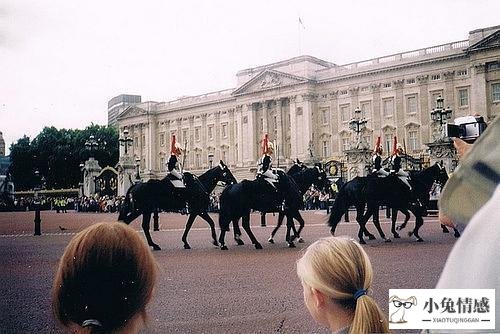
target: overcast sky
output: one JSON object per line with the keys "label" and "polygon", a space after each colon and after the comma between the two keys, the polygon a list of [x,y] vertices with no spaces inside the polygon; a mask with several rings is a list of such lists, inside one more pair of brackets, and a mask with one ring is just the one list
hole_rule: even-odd
{"label": "overcast sky", "polygon": [[[166,101],[185,95],[195,95],[235,87],[236,71],[306,54],[338,64],[342,64],[464,39],[471,30],[500,24],[500,0],[394,1],[275,1],[267,0],[237,1],[145,1],[0,0],[0,131],[4,134],[7,150],[11,143],[25,134],[33,138],[45,126],[83,128],[92,122],[100,124],[107,124],[107,100],[122,93],[142,95],[143,100]],[[298,26],[300,15],[305,29]],[[302,36],[299,44],[299,28]]]}

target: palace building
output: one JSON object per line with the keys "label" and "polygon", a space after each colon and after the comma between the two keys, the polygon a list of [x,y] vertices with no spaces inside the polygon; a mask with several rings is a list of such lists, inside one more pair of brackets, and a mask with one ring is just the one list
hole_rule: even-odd
{"label": "palace building", "polygon": [[[467,39],[436,46],[389,55],[348,64],[340,65],[310,56],[301,56],[266,65],[242,70],[237,73],[237,86],[226,90],[164,102],[138,102],[126,106],[118,116],[118,125],[121,138],[126,129],[133,142],[127,153],[139,162],[141,173],[157,177],[164,175],[170,152],[170,137],[175,133],[179,142],[186,147],[184,169],[198,173],[223,160],[228,164],[237,178],[252,177],[261,154],[261,140],[266,132],[275,145],[273,166],[289,166],[296,158],[306,161],[339,158],[355,143],[355,134],[348,128],[354,109],[359,107],[367,122],[361,138],[372,147],[377,137],[381,136],[385,155],[394,135],[404,143],[409,154],[419,156],[427,152],[426,143],[434,141],[437,126],[432,123],[430,114],[439,96],[443,96],[445,105],[453,110],[452,118],[478,113],[488,121],[500,113],[500,26],[471,31]],[[120,155],[126,154],[122,146]]]}

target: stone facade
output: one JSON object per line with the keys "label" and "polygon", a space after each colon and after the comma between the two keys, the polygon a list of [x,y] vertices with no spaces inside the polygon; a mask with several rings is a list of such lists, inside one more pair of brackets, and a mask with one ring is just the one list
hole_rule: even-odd
{"label": "stone facade", "polygon": [[435,106],[435,100],[440,95],[444,97],[446,106],[453,110],[452,118],[477,113],[490,120],[500,113],[500,26],[471,31],[467,40],[386,56],[344,65],[339,65],[309,56],[303,56],[237,72],[237,88],[164,102],[145,102],[128,106],[118,117],[120,134],[127,128],[134,142],[128,154],[140,159],[141,173],[158,177],[165,174],[165,164],[168,159],[171,135],[176,133],[177,139],[186,149],[185,168],[197,173],[210,167],[209,156],[226,161],[238,178],[251,177],[260,156],[260,142],[266,132],[276,144],[274,166],[279,162],[280,166],[290,165],[295,158],[311,162],[311,152],[315,159],[340,158],[352,147],[356,136],[347,128],[354,109],[359,106],[368,122],[362,140],[373,144],[377,136],[381,136],[385,152],[395,134],[411,155],[427,154],[427,143],[434,141],[436,129],[430,120],[430,112]]}
{"label": "stone facade", "polygon": [[0,157],[6,156],[5,155],[5,142],[3,137],[3,133],[1,131],[0,133]]}

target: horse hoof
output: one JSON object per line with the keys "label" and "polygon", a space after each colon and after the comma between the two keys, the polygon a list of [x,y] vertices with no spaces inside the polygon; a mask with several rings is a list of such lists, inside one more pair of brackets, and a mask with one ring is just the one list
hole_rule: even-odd
{"label": "horse hoof", "polygon": [[373,235],[368,235],[369,240],[374,240],[377,238]]}
{"label": "horse hoof", "polygon": [[411,237],[413,234],[413,230],[412,232],[408,232],[408,237]]}
{"label": "horse hoof", "polygon": [[415,241],[419,242],[423,242],[425,241],[421,238],[417,238],[417,240]]}
{"label": "horse hoof", "polygon": [[301,237],[299,237],[298,242],[300,243],[304,243],[305,242],[303,238]]}
{"label": "horse hoof", "polygon": [[455,238],[459,238],[460,236],[460,234],[457,230],[454,234],[454,235]]}
{"label": "horse hoof", "polygon": [[445,229],[447,230],[443,229],[443,233],[449,233],[449,230]]}
{"label": "horse hoof", "polygon": [[366,244],[366,242],[362,239],[360,239],[359,243],[362,244]]}
{"label": "horse hoof", "polygon": [[238,246],[244,245],[244,242],[240,239],[235,239],[236,242]]}
{"label": "horse hoof", "polygon": [[191,249],[191,248],[189,244],[184,244],[184,249]]}
{"label": "horse hoof", "polygon": [[296,248],[295,244],[293,242],[289,242],[291,243],[288,243],[288,247],[291,248]]}
{"label": "horse hoof", "polygon": [[269,238],[268,241],[270,244],[274,244],[274,242],[273,238]]}
{"label": "horse hoof", "polygon": [[217,241],[213,240],[212,243],[214,246],[218,247],[219,245]]}
{"label": "horse hoof", "polygon": [[254,245],[256,249],[263,249],[262,245],[259,243],[257,243]]}
{"label": "horse hoof", "polygon": [[400,238],[400,235],[396,233],[392,235],[395,237],[393,238]]}
{"label": "horse hoof", "polygon": [[159,245],[154,244],[152,246],[153,250],[158,251],[162,249],[158,246]]}
{"label": "horse hoof", "polygon": [[404,228],[401,226],[397,226],[396,229],[396,231],[400,231]]}
{"label": "horse hoof", "polygon": [[223,245],[219,247],[221,248],[219,249],[224,250],[228,250],[228,247],[224,245]]}
{"label": "horse hoof", "polygon": [[391,239],[385,239],[384,241],[385,243],[389,243],[392,242]]}

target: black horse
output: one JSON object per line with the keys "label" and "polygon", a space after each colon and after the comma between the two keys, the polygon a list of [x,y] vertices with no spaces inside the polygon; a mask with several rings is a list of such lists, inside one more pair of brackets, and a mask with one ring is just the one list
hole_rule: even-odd
{"label": "black horse", "polygon": [[[286,213],[298,211],[303,205],[303,201],[300,188],[288,175],[281,171],[278,171],[279,181],[277,188],[275,188],[262,179],[250,180],[244,180],[240,183],[227,186],[222,193],[220,197],[220,206],[219,223],[221,230],[219,238],[220,249],[227,250],[224,239],[227,231],[231,222],[233,222],[235,238],[238,244],[242,244],[240,237],[241,233],[237,227],[239,218],[242,218],[242,226],[250,238],[256,249],[262,249],[262,247],[253,234],[250,227],[250,213],[252,209],[259,212],[267,213],[284,211],[287,218],[287,240],[291,240],[289,234],[293,224],[293,218]],[[314,178],[315,182],[325,182],[326,174],[316,167],[308,171],[304,171],[312,184]],[[289,246],[293,247],[289,242]]]}
{"label": "black horse", "polygon": [[[360,225],[358,235],[360,242],[364,244],[363,233],[371,239],[375,238],[372,234],[368,232],[365,226],[369,218],[373,215],[378,214],[379,207],[383,205],[388,206],[396,210],[409,210],[416,216],[416,226],[411,234],[414,234],[418,241],[424,241],[419,235],[418,231],[423,224],[423,220],[422,216],[425,212],[425,208],[415,204],[415,198],[421,202],[428,198],[428,194],[434,182],[438,182],[443,184],[447,181],[448,176],[444,168],[440,164],[436,164],[415,174],[411,178],[412,191],[396,176],[392,174],[385,178],[367,177],[358,177],[348,182],[341,188],[332,208],[332,212],[328,222],[331,228],[331,233],[334,234],[336,227],[342,216],[352,204],[356,207],[357,215],[356,219]],[[382,230],[376,215],[374,220],[374,224],[382,238],[389,241]],[[395,214],[394,216],[391,231],[396,239],[400,237],[395,228]],[[365,204],[368,210],[364,213]]]}
{"label": "black horse", "polygon": [[[300,191],[300,196],[303,196],[313,183],[320,190],[326,191],[330,184],[324,171],[320,171],[321,175],[314,175],[318,169],[317,167],[309,168],[303,166],[293,165],[287,173],[290,178],[297,184]],[[300,236],[300,235],[305,223],[300,213],[299,209],[304,209],[301,207],[296,210],[292,211],[290,209],[278,212],[278,221],[276,227],[274,228],[268,241],[270,243],[274,243],[274,237],[283,222],[285,216],[289,216],[299,222],[299,228],[297,231],[293,222],[290,227],[287,220],[287,229],[291,228],[295,235],[289,236],[289,231],[287,231],[287,241],[292,248],[293,246],[293,242],[296,238],[300,242],[304,242]]]}
{"label": "black horse", "polygon": [[182,239],[184,243],[184,248],[189,249],[190,247],[187,241],[187,235],[196,217],[199,216],[209,223],[214,246],[218,246],[215,225],[213,221],[207,212],[210,202],[210,195],[219,181],[228,184],[237,182],[230,170],[221,160],[219,165],[209,170],[198,177],[191,173],[187,172],[183,173],[186,188],[179,189],[173,187],[168,177],[158,180],[150,180],[144,183],[140,182],[131,186],[127,192],[123,206],[120,212],[118,220],[129,224],[135,219],[142,214],[143,218],[142,226],[149,246],[153,247],[154,251],[162,249],[153,242],[149,231],[151,214],[157,210],[162,210],[168,212],[181,212],[186,209],[186,204],[189,211],[189,216]]}

